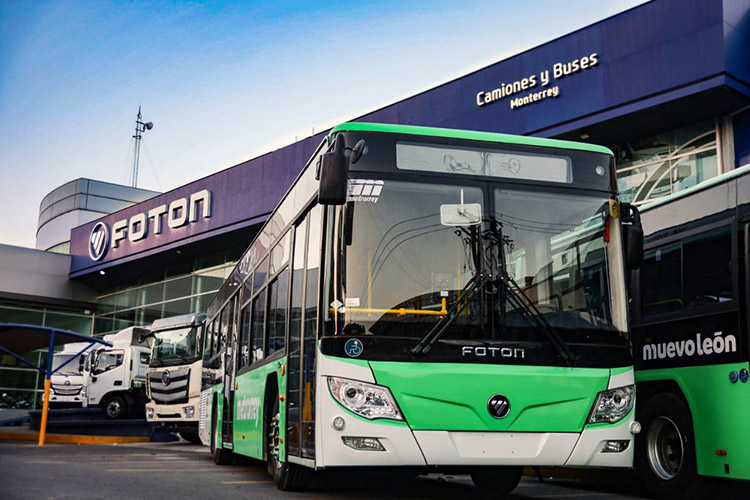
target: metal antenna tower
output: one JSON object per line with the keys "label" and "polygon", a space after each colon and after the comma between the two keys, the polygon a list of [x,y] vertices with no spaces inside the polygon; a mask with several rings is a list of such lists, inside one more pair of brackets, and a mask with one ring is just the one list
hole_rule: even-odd
{"label": "metal antenna tower", "polygon": [[139,168],[140,144],[141,146],[142,133],[153,128],[153,122],[142,122],[141,106],[139,109],[136,122],[135,133],[133,137],[135,139],[134,150],[134,154],[132,176],[132,187],[137,187],[138,172]]}

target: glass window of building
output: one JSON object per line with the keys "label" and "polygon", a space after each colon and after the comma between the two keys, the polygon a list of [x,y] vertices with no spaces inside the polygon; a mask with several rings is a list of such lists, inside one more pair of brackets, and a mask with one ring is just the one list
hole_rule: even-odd
{"label": "glass window of building", "polygon": [[618,145],[611,147],[616,156],[618,182],[621,200],[641,204],[661,198],[688,188],[713,177],[719,175],[717,122],[709,121]]}

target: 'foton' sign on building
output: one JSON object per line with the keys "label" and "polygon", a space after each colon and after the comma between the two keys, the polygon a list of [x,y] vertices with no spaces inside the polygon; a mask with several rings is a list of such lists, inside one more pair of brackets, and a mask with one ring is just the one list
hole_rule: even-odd
{"label": "'foton' sign on building", "polygon": [[177,199],[168,204],[162,204],[147,211],[135,214],[129,218],[120,220],[112,224],[111,235],[104,222],[97,223],[92,230],[89,240],[89,255],[94,260],[100,260],[105,254],[109,246],[114,249],[120,247],[120,242],[126,239],[134,243],[145,239],[149,236],[173,230],[211,217],[211,192],[205,189],[185,197]]}

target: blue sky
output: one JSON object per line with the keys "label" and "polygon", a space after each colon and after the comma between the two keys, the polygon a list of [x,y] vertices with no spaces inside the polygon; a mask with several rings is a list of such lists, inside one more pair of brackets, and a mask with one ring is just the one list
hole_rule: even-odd
{"label": "blue sky", "polygon": [[138,106],[143,106],[143,118],[156,126],[144,135],[138,187],[165,191],[287,144],[302,137],[426,89],[592,23],[643,2],[639,0],[504,1],[454,2],[440,1],[314,2],[181,2],[65,1],[45,2],[0,0],[0,193],[5,217],[0,218],[0,243],[34,247],[39,204],[47,192],[79,176],[127,184],[132,155],[132,134]]}

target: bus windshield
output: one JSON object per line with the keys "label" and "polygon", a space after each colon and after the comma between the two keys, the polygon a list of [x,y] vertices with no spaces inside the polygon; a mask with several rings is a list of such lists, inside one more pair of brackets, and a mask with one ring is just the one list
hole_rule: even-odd
{"label": "bus windshield", "polygon": [[[480,293],[474,293],[441,336],[442,340],[545,342],[546,338],[539,328],[539,316],[567,342],[624,344],[625,332],[617,332],[612,321],[608,267],[609,257],[604,232],[609,200],[604,194],[584,196],[567,192],[554,193],[520,190],[384,180],[374,182],[367,196],[356,197],[347,203],[341,218],[337,277],[333,280],[330,307],[342,318],[335,334],[422,338],[467,291],[467,285],[480,274],[490,276]],[[461,206],[481,206],[481,219],[461,225]]]}
{"label": "bus windshield", "polygon": [[152,349],[151,366],[162,366],[167,362],[180,361],[185,362],[193,359],[198,356],[198,344],[197,339],[198,327],[193,326],[159,331],[154,332],[155,338]]}

